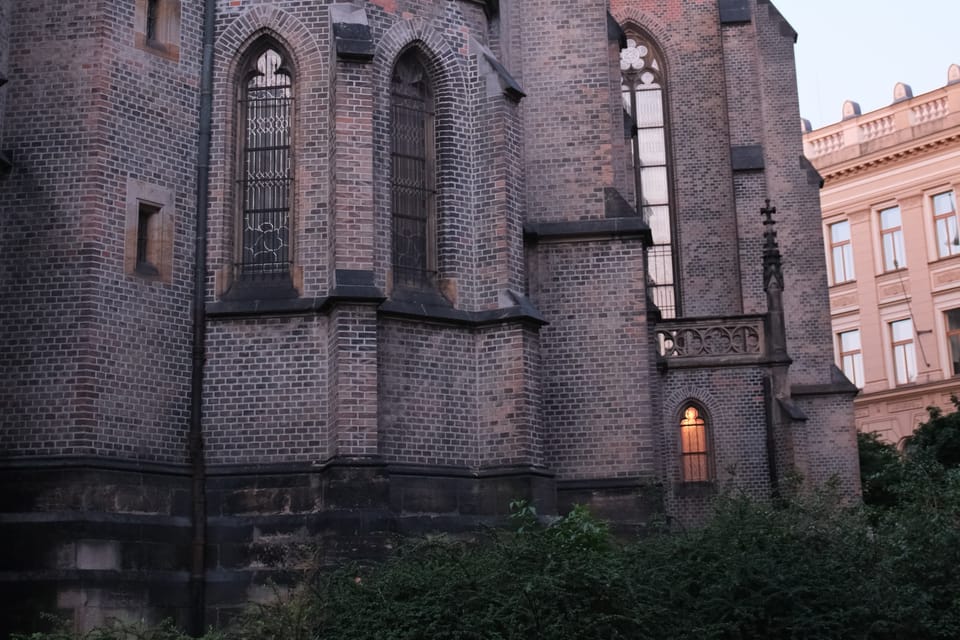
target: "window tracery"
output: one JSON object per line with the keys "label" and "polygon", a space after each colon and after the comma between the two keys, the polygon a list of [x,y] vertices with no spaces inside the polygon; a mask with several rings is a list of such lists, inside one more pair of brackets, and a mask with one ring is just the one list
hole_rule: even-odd
{"label": "window tracery", "polygon": [[628,37],[626,48],[621,50],[620,61],[623,105],[633,122],[631,140],[636,210],[642,214],[651,228],[654,244],[648,251],[648,278],[653,299],[665,319],[678,316],[678,298],[676,272],[677,257],[672,210],[664,74],[660,55],[649,40],[637,35]]}

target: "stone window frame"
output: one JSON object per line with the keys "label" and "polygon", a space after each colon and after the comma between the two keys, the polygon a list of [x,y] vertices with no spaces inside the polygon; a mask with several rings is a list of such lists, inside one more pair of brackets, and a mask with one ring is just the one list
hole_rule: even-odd
{"label": "stone window frame", "polygon": [[[905,269],[908,263],[904,236],[903,217],[903,210],[899,203],[877,208],[876,217],[880,245],[878,253],[880,261],[881,273],[889,273]],[[884,219],[884,213],[896,210],[898,223],[885,226]],[[888,250],[888,239],[890,243],[890,249]]]}
{"label": "stone window frame", "polygon": [[[632,121],[630,140],[631,152],[630,164],[634,177],[634,208],[651,224],[651,228],[660,226],[651,221],[653,208],[665,208],[668,219],[665,229],[669,232],[669,242],[657,242],[657,232],[654,228],[654,245],[647,250],[647,260],[667,257],[671,282],[650,287],[658,307],[665,318],[682,317],[682,301],[680,277],[681,270],[680,247],[676,210],[677,201],[673,166],[672,125],[670,115],[669,88],[667,63],[663,49],[652,35],[641,26],[632,22],[628,22],[622,26],[628,42],[627,48],[621,50],[621,72],[622,94],[626,94],[623,88],[631,89],[627,83],[627,73],[633,73],[638,80],[644,73],[651,73],[660,95],[661,124],[654,126],[638,126],[635,89],[631,93],[631,108],[627,110]],[[663,169],[665,173],[667,201],[644,206],[642,199],[643,183],[640,155],[639,133],[641,129],[648,131],[658,129],[662,132],[663,164],[649,164],[646,169]],[[645,59],[642,68],[635,69],[626,62],[622,52],[645,46],[649,53],[639,56],[652,58],[654,62],[648,67]],[[657,292],[662,289],[669,289],[668,298],[672,296],[672,305],[658,299],[664,297]]]}
{"label": "stone window frame", "polygon": [[[960,254],[960,213],[957,209],[956,200],[956,191],[950,187],[934,190],[927,198],[933,230],[933,240],[935,245],[934,254],[934,260],[944,260]],[[949,196],[951,200],[952,210],[948,212],[938,214],[936,209],[937,201],[941,196]],[[947,248],[946,254],[941,250]],[[943,237],[944,231],[948,237]],[[952,231],[953,238],[949,237]]]}
{"label": "stone window frame", "polygon": [[[179,61],[180,53],[182,0],[136,0],[134,18],[134,44],[140,49],[173,61]],[[150,13],[154,13],[152,24],[154,33],[150,34]]]}
{"label": "stone window frame", "polygon": [[[852,242],[852,226],[849,219],[841,219],[827,224],[827,238],[829,243],[830,269],[833,284],[837,285],[851,282],[856,280]],[[847,235],[846,240],[837,241],[834,236],[834,229],[842,225],[846,225]],[[838,251],[841,258],[842,272],[838,273]]]}
{"label": "stone window frame", "polygon": [[[147,280],[157,281],[169,284],[172,280],[173,254],[175,219],[175,195],[173,190],[133,178],[128,176],[127,187],[125,229],[124,272],[128,275]],[[143,215],[146,209],[151,209],[146,226],[142,225]],[[146,257],[145,261],[137,259]]]}
{"label": "stone window frame", "polygon": [[[960,376],[960,308],[947,309],[942,312],[946,345],[946,356],[947,354],[946,366],[948,377],[955,377]],[[956,314],[956,328],[951,327],[951,314]]]}
{"label": "stone window frame", "polygon": [[[863,362],[862,341],[862,336],[859,327],[836,332],[836,343],[838,358],[838,366],[852,383],[859,388],[863,389],[865,382],[865,378]],[[851,334],[856,334],[857,346],[847,349],[844,344],[844,337]],[[847,364],[848,357],[853,370],[853,375],[848,371]]]}
{"label": "stone window frame", "polygon": [[[918,368],[916,354],[917,342],[914,324],[912,318],[907,317],[887,322],[890,342],[891,366],[891,376],[895,386],[902,386],[916,383],[918,376]],[[909,338],[903,338],[897,339],[895,325],[902,325],[902,323],[909,323]],[[902,376],[900,366],[902,360],[903,367]]]}
{"label": "stone window frame", "polygon": [[[713,421],[710,413],[701,402],[693,399],[689,399],[682,403],[673,423],[677,429],[678,457],[678,471],[681,485],[707,485],[713,483],[715,479],[715,467],[713,438]],[[691,427],[701,427],[701,433],[699,437],[701,447],[696,450],[686,450],[689,439],[685,437],[684,430]],[[687,462],[697,456],[702,460],[697,465],[698,469],[696,474],[692,477]],[[691,418],[688,414],[691,410],[697,413],[692,424],[686,424]]]}
{"label": "stone window frame", "polygon": [[[437,137],[437,79],[432,75],[430,62],[425,53],[413,43],[398,53],[391,67],[389,104],[391,140],[390,145],[390,183],[391,205],[390,211],[391,229],[390,266],[392,276],[391,291],[395,295],[406,290],[437,291],[440,284],[439,243],[439,221],[440,217],[438,192],[440,156]],[[399,67],[408,60],[414,60],[427,80],[423,129],[424,133],[423,158],[424,183],[420,188],[425,194],[423,265],[420,277],[401,280],[398,276],[398,246],[396,229],[398,224],[396,162],[396,138],[397,128],[394,124],[396,101],[394,82]]]}

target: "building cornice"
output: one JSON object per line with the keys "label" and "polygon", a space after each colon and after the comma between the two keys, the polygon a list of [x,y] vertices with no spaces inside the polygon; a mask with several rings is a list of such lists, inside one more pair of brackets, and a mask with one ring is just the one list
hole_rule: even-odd
{"label": "building cornice", "polygon": [[886,149],[881,153],[858,158],[852,162],[832,168],[821,166],[819,169],[826,182],[862,173],[894,163],[904,159],[927,154],[960,141],[960,130],[956,130],[949,135],[917,144],[900,148]]}

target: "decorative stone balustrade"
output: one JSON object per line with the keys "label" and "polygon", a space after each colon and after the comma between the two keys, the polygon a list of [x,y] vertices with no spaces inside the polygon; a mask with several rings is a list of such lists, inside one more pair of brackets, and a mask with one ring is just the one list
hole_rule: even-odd
{"label": "decorative stone balustrade", "polygon": [[813,157],[817,157],[828,154],[843,148],[844,144],[844,131],[838,131],[829,135],[811,140],[810,143],[812,149]]}
{"label": "decorative stone balustrade", "polygon": [[660,355],[668,361],[692,361],[715,360],[719,363],[740,360],[753,361],[765,355],[764,336],[764,315],[752,315],[717,318],[700,318],[669,320],[657,324],[656,331]]}
{"label": "decorative stone balustrade", "polygon": [[911,120],[914,125],[921,124],[948,116],[949,110],[948,101],[946,97],[942,97],[935,100],[920,104],[911,108]]}
{"label": "decorative stone balustrade", "polygon": [[861,142],[869,141],[892,133],[896,130],[893,116],[888,116],[870,121],[860,125],[859,128]]}

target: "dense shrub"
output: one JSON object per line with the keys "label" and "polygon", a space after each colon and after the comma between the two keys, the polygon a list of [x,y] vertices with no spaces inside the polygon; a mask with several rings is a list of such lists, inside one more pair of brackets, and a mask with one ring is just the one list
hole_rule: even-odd
{"label": "dense shrub", "polygon": [[[516,504],[510,531],[489,531],[468,542],[438,537],[406,543],[391,560],[376,566],[353,566],[314,575],[272,603],[253,607],[224,636],[241,640],[679,640],[798,639],[928,640],[960,638],[960,468],[952,464],[949,430],[956,427],[957,414],[933,414],[903,456],[873,437],[861,437],[861,462],[868,505],[851,505],[829,491],[782,502],[756,501],[732,492],[718,497],[714,514],[702,527],[678,531],[662,523],[627,544],[614,539],[605,526],[579,507],[564,517],[545,522],[528,505]],[[182,640],[177,635],[140,636],[136,640]],[[119,640],[120,635],[86,635],[85,640]],[[75,640],[68,634],[30,640]]]}

